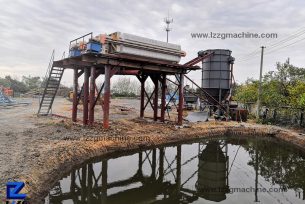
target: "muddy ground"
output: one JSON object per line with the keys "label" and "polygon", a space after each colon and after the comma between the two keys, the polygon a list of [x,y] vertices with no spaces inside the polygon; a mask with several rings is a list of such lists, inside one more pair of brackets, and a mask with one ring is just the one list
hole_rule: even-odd
{"label": "muddy ground", "polygon": [[[67,137],[76,138],[84,136],[99,136],[104,130],[100,129],[98,124],[96,124],[97,128],[93,129],[84,128],[80,125],[69,123],[70,120],[57,117],[37,117],[36,113],[38,109],[39,99],[37,98],[18,99],[20,101],[30,103],[27,105],[10,106],[4,107],[0,106],[0,180],[0,198],[3,198],[5,194],[5,185],[7,181],[18,179],[22,173],[27,172],[28,170],[40,155],[56,146],[57,142],[62,140]],[[111,121],[129,120],[138,117],[139,113],[138,107],[140,106],[140,101],[136,99],[112,99],[111,104],[110,117]],[[71,117],[71,102],[64,98],[56,98],[53,106],[52,113],[68,117]],[[102,110],[100,105],[96,105],[95,121],[100,124],[102,117]],[[114,126],[122,126],[115,121],[112,129],[107,132],[107,135],[116,135],[120,133],[120,129]],[[82,107],[80,104],[78,111],[78,119],[82,120]],[[147,108],[147,116],[152,116],[152,111],[150,107]],[[171,120],[176,120],[177,114],[173,110]]]}
{"label": "muddy ground", "polygon": [[[100,124],[101,114],[97,114],[97,124],[93,127],[89,128],[85,128],[80,124],[74,124],[66,119],[55,117],[38,117],[35,115],[38,105],[38,99],[31,99],[31,104],[26,106],[11,108],[0,109],[0,176],[0,198],[3,199],[5,195],[5,185],[7,181],[14,180],[22,180],[26,182],[26,186],[25,190],[31,197],[35,198],[32,203],[42,203],[35,199],[44,195],[57,179],[67,172],[75,165],[80,164],[89,158],[115,151],[121,151],[131,149],[144,148],[167,143],[183,141],[191,139],[224,134],[257,135],[277,137],[295,144],[301,148],[305,148],[305,139],[304,135],[280,128],[269,126],[261,126],[257,125],[220,122],[213,121],[206,123],[190,123],[182,128],[178,128],[174,122],[160,123],[154,122],[149,119],[144,120],[137,118],[138,114],[139,100],[116,99],[112,100],[111,107],[111,128],[107,130],[102,129]],[[61,98],[55,101],[53,113],[59,114],[70,117],[71,111],[71,102],[65,99]],[[173,111],[171,118],[174,121],[177,114]],[[97,108],[97,112],[101,112],[101,108]],[[148,109],[148,115],[152,113]]]}

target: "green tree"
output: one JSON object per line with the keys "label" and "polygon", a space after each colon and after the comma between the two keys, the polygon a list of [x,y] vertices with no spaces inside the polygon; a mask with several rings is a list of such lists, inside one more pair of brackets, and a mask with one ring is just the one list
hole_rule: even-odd
{"label": "green tree", "polygon": [[28,88],[29,89],[31,90],[40,88],[41,84],[41,80],[40,77],[36,76],[37,77],[33,77],[29,75],[30,76],[24,76],[22,77],[22,81]]}
{"label": "green tree", "polygon": [[9,87],[14,90],[14,92],[22,93],[26,93],[29,89],[28,88],[24,83],[19,81],[16,79],[14,79],[10,76],[5,76],[5,80],[9,83]]}
{"label": "green tree", "polygon": [[305,81],[298,80],[295,84],[288,87],[289,93],[289,104],[294,107],[297,108],[305,109]]}
{"label": "green tree", "polygon": [[10,81],[5,78],[1,78],[0,76],[0,86],[6,87],[10,87]]}
{"label": "green tree", "polygon": [[235,100],[239,101],[243,103],[256,102],[258,97],[258,81],[253,79],[249,79],[244,83],[246,84],[239,85],[236,89],[234,97],[234,101]]}
{"label": "green tree", "polygon": [[[289,106],[301,108],[305,108],[305,87],[304,83],[305,77],[305,69],[296,67],[286,62],[284,63],[276,63],[276,70],[269,72],[264,76],[262,86],[263,92],[261,100],[263,105],[268,107],[273,108],[284,106]],[[248,79],[245,83],[238,86],[234,95],[234,99],[243,103],[253,102],[257,102],[258,90],[258,80]]]}

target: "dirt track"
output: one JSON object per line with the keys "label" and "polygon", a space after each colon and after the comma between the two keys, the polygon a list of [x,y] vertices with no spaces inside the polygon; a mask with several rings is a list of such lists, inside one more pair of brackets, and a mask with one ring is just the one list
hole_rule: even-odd
{"label": "dirt track", "polygon": [[[0,172],[1,176],[0,185],[1,192],[0,195],[2,200],[4,196],[5,184],[8,180],[22,180],[26,182],[26,187],[25,191],[34,199],[31,203],[41,203],[37,199],[44,195],[57,179],[70,170],[75,165],[80,164],[89,158],[111,152],[141,148],[181,141],[191,140],[196,138],[217,136],[227,134],[265,136],[275,136],[293,143],[301,148],[305,148],[305,137],[296,133],[286,130],[269,126],[264,126],[245,124],[215,122],[192,124],[187,128],[177,129],[173,123],[164,124],[152,122],[145,120],[135,119],[139,112],[133,107],[135,102],[113,100],[111,112],[112,111],[114,119],[109,130],[100,129],[100,124],[93,128],[84,128],[78,124],[72,124],[69,120],[65,120],[58,118],[38,118],[34,115],[37,107],[37,101],[31,105],[26,107],[19,107],[15,109],[0,110],[0,126],[1,130],[0,137],[1,141],[0,164],[1,162]],[[70,108],[70,103],[63,99],[57,101],[56,109],[52,112],[59,112],[69,116]],[[118,105],[120,102],[132,109],[127,112],[121,112]],[[118,137],[129,139],[122,141],[112,141]]]}

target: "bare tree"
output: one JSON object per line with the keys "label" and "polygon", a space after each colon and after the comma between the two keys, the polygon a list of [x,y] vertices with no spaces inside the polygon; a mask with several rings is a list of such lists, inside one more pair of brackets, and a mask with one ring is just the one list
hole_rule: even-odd
{"label": "bare tree", "polygon": [[113,83],[112,90],[113,94],[120,96],[134,96],[139,95],[140,91],[140,83],[135,79],[131,79],[130,77],[126,77],[122,76],[124,77],[120,77]]}

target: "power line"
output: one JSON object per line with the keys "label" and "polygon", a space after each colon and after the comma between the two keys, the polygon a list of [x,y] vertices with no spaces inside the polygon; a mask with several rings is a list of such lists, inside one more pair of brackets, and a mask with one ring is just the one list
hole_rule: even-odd
{"label": "power line", "polygon": [[248,56],[252,56],[258,53],[260,53],[260,50],[258,49],[256,50],[241,57],[241,59],[244,59],[250,57]]}
{"label": "power line", "polygon": [[[271,50],[266,52],[265,54],[268,54],[273,53],[279,50],[293,45],[304,40],[305,40],[305,38],[303,38],[301,39],[296,41],[292,43],[288,44],[285,45],[280,47],[278,46],[271,48]],[[257,55],[253,55],[253,56],[237,61],[240,62],[244,62],[255,58],[252,57],[257,56],[259,55]]]}
{"label": "power line", "polygon": [[[301,28],[294,33],[283,39],[276,42],[272,44],[267,45],[268,48],[274,48],[281,47],[278,49],[281,49],[285,47],[288,47],[290,44],[286,46],[282,47],[279,46],[281,45],[292,40],[297,38],[305,34],[305,29],[303,28]],[[241,57],[241,60],[239,60],[240,62],[247,61],[253,57],[258,55],[260,53],[257,49],[252,52]],[[291,43],[294,44],[300,41],[295,41],[297,42]]]}
{"label": "power line", "polygon": [[259,50],[255,52],[252,52],[254,53],[247,55],[249,56],[243,57],[238,61],[243,61],[249,59],[250,59],[255,56],[259,56],[257,55],[260,54],[260,50]]}
{"label": "power line", "polygon": [[287,42],[300,36],[304,34],[305,34],[305,28],[300,28],[302,29],[298,29],[300,30],[292,34],[281,40],[279,39],[277,39],[281,41],[275,42],[272,44],[266,45],[266,46],[270,47],[268,48],[273,47],[279,44]]}
{"label": "power line", "polygon": [[268,52],[265,53],[268,54],[269,54],[277,51],[284,48],[288,47],[297,43],[301,41],[305,40],[305,38],[303,38],[299,40],[292,43],[278,48],[270,51]]}

